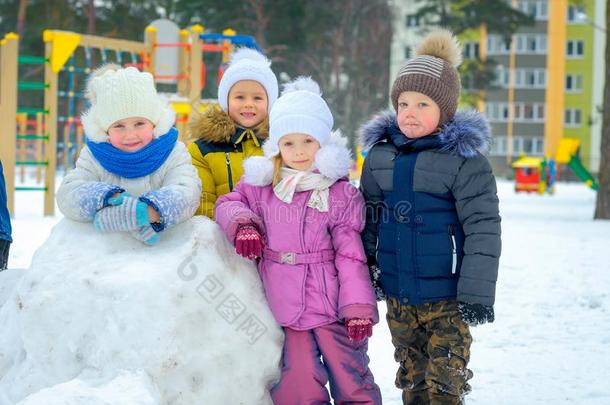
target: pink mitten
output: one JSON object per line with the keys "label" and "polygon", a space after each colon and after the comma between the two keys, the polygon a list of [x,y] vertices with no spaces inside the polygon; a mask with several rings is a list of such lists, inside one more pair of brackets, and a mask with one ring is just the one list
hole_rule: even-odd
{"label": "pink mitten", "polygon": [[369,319],[351,319],[346,322],[346,329],[348,337],[352,340],[357,342],[372,336],[372,321]]}
{"label": "pink mitten", "polygon": [[262,257],[262,252],[264,248],[264,243],[261,235],[255,226],[251,225],[241,225],[238,229],[235,239],[235,247],[238,254],[248,259],[256,259]]}

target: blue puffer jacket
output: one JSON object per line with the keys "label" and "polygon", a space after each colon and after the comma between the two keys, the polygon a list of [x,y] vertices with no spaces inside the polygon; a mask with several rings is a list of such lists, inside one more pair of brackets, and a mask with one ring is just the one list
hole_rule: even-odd
{"label": "blue puffer jacket", "polygon": [[363,147],[370,148],[365,161],[361,181],[361,189],[367,203],[367,223],[362,235],[367,256],[377,261],[381,270],[381,286],[387,295],[414,305],[451,299],[493,306],[500,251],[500,221],[495,181],[488,161],[479,151],[485,149],[490,135],[488,126],[483,116],[475,112],[458,112],[453,120],[444,125],[439,133],[417,139],[408,139],[399,131],[394,114],[388,113],[375,118],[361,129]]}
{"label": "blue puffer jacket", "polygon": [[0,160],[0,239],[8,240],[12,242],[12,231],[10,219],[10,216],[7,205],[7,198],[5,182],[2,163]]}

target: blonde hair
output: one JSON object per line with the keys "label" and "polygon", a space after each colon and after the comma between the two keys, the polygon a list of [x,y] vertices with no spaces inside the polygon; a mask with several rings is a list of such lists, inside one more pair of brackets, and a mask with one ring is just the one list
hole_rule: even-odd
{"label": "blonde hair", "polygon": [[283,166],[283,161],[280,153],[271,158],[273,165],[274,170],[273,171],[272,186],[275,187],[281,180],[281,170]]}

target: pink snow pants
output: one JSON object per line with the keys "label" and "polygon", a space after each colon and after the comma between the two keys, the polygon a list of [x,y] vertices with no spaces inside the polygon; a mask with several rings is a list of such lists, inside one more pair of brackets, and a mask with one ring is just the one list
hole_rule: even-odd
{"label": "pink snow pants", "polygon": [[367,355],[368,340],[357,342],[349,341],[343,323],[335,323],[304,331],[298,331],[285,327],[282,374],[279,382],[272,390],[272,397],[275,405],[314,405],[330,404],[329,394],[325,386],[329,380],[332,397],[335,405],[360,404],[378,405],[382,403],[379,387],[375,384],[373,376],[368,367],[369,359]]}

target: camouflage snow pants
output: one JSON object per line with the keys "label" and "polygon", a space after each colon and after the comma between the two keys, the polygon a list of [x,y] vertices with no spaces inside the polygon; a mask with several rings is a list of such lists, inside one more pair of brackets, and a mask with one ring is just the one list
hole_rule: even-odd
{"label": "camouflage snow pants", "polygon": [[387,319],[395,348],[395,360],[400,363],[395,382],[396,386],[403,390],[403,403],[411,405],[428,404],[462,404],[462,398],[471,390],[467,381],[473,376],[472,371],[467,368],[472,340],[468,325],[463,322],[459,313],[456,301],[444,301],[427,304],[415,305],[401,304],[397,298],[388,298],[387,303]]}

